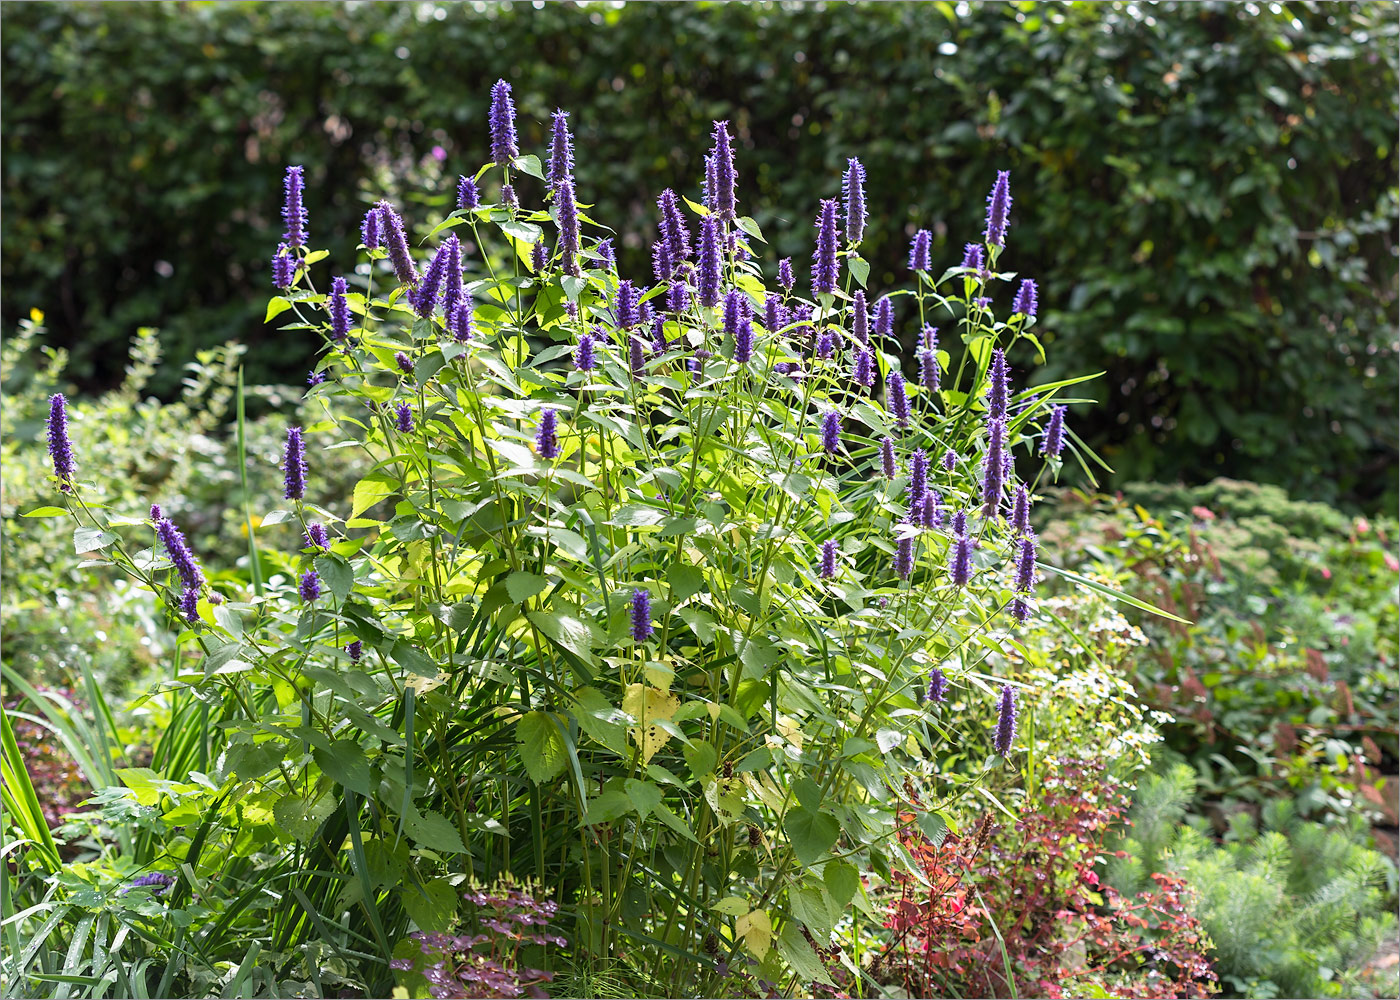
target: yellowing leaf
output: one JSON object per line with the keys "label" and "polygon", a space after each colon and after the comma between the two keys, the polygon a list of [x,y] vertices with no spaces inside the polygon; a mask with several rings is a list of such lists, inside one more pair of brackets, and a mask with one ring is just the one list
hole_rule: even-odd
{"label": "yellowing leaf", "polygon": [[629,729],[634,743],[641,749],[642,764],[647,764],[655,754],[670,738],[670,733],[652,724],[653,720],[670,720],[680,707],[679,699],[673,694],[664,690],[639,684],[630,684],[625,691],[622,707],[623,711],[632,716],[638,723]]}
{"label": "yellowing leaf", "polygon": [[771,919],[765,911],[755,910],[736,919],[735,927],[737,935],[743,938],[747,947],[761,961],[770,950],[773,937]]}

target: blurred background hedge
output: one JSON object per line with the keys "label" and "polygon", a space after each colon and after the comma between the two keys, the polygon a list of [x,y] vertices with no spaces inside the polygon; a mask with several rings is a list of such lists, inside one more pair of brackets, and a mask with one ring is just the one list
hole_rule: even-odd
{"label": "blurred background hedge", "polygon": [[[573,112],[582,194],[601,218],[629,220],[619,235],[623,272],[645,276],[656,194],[670,184],[697,191],[710,120],[729,118],[740,140],[740,196],[782,254],[806,257],[817,198],[836,194],[845,157],[860,155],[869,173],[873,289],[902,270],[909,232],[931,227],[944,263],[980,232],[983,200],[997,168],[1013,171],[1013,261],[1042,282],[1042,328],[1052,362],[1039,378],[1102,367],[1098,409],[1075,419],[1123,479],[1202,481],[1220,475],[1278,483],[1302,497],[1393,508],[1396,478],[1396,13],[1388,4],[960,4],[858,4],[248,4],[6,4],[3,47],[3,321],[7,333],[33,307],[42,308],[86,389],[113,384],[136,326],[160,325],[172,361],[234,336],[249,344],[249,381],[301,381],[315,345],[281,342],[261,323],[284,164],[306,164],[314,240],[348,261],[362,209],[385,188],[408,206],[446,203],[456,176],[485,160],[488,85],[502,75],[515,85],[525,149],[541,150],[551,109]],[[169,365],[164,388],[173,392],[180,366]]]}

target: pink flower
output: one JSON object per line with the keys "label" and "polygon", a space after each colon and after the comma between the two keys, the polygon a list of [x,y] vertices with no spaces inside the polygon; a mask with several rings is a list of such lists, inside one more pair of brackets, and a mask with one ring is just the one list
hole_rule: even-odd
{"label": "pink flower", "polygon": [[1393,554],[1386,552],[1383,557],[1386,564],[1389,569],[1394,572],[1400,572],[1400,561]]}
{"label": "pink flower", "polygon": [[446,151],[441,145],[435,145],[431,150],[431,154],[436,161],[443,162],[446,158]]}
{"label": "pink flower", "polygon": [[1371,529],[1368,520],[1364,517],[1358,517],[1355,523],[1355,527],[1358,534],[1366,534]]}
{"label": "pink flower", "polygon": [[1192,506],[1192,514],[1200,520],[1211,521],[1215,519],[1216,515],[1209,509],[1203,506]]}
{"label": "pink flower", "polygon": [[1330,569],[1326,567],[1322,567],[1321,572],[1324,578],[1325,579],[1330,580],[1332,575]]}

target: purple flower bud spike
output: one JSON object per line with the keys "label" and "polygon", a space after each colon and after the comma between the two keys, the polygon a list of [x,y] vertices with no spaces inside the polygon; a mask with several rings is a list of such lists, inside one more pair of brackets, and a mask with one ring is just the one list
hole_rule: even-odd
{"label": "purple flower bud spike", "polygon": [[840,450],[840,443],[841,421],[839,411],[831,410],[824,415],[822,425],[822,437],[823,449],[829,454],[838,454]]}
{"label": "purple flower bud spike", "polygon": [[1023,315],[1028,319],[1036,317],[1038,305],[1038,292],[1036,282],[1031,279],[1024,279],[1021,283],[1013,303],[1013,313]]}
{"label": "purple flower bud spike", "polygon": [[696,290],[697,298],[702,306],[711,307],[720,302],[720,274],[719,223],[715,215],[707,215],[702,219]]}
{"label": "purple flower bud spike", "polygon": [[1030,533],[1030,511],[1031,505],[1029,492],[1025,484],[1018,484],[1014,490],[1011,521],[1013,530],[1018,534],[1025,535]]}
{"label": "purple flower bud spike", "polygon": [[894,570],[898,578],[908,580],[912,574],[915,562],[914,555],[914,539],[910,537],[902,537],[897,540],[894,562]]}
{"label": "purple flower bud spike", "polygon": [[779,261],[778,268],[778,281],[780,286],[787,292],[791,292],[795,284],[791,258],[784,258]]}
{"label": "purple flower bud spike", "polygon": [[510,84],[501,79],[492,88],[489,115],[489,123],[492,159],[496,164],[508,166],[519,153],[516,134],[515,113]]}
{"label": "purple flower bud spike", "polygon": [[304,190],[303,167],[296,165],[286,167],[284,182],[284,203],[281,216],[286,227],[282,240],[288,247],[293,248],[305,245],[308,214],[303,201]]}
{"label": "purple flower bud spike", "polygon": [[1058,456],[1063,449],[1065,432],[1064,423],[1066,408],[1063,404],[1052,407],[1043,438],[1041,453],[1052,458]]}
{"label": "purple flower bud spike", "polygon": [[651,620],[652,612],[649,591],[645,589],[635,589],[632,594],[630,606],[631,632],[634,642],[639,643],[645,642],[654,632]]}
{"label": "purple flower bud spike", "polygon": [[881,474],[888,479],[894,479],[898,472],[894,440],[886,435],[881,442]]}
{"label": "purple flower bud spike", "polygon": [[547,408],[541,412],[540,423],[536,437],[536,451],[540,458],[547,460],[552,460],[558,457],[560,450],[557,435],[557,411]]}
{"label": "purple flower bud spike", "polygon": [[709,192],[713,201],[712,209],[720,221],[730,221],[737,217],[737,175],[731,137],[728,132],[728,121],[714,121],[713,128],[714,143],[711,153],[714,180]]}
{"label": "purple flower bud spike", "polygon": [[290,426],[287,430],[283,461],[284,477],[284,498],[299,500],[304,497],[307,471],[304,442],[301,427]]}
{"label": "purple flower bud spike", "polygon": [[580,233],[580,225],[572,182],[567,180],[560,183],[556,191],[559,234],[558,247],[563,273],[575,277],[582,276],[578,260]]}
{"label": "purple flower bud spike", "polygon": [[304,547],[329,552],[330,544],[327,530],[324,524],[317,522],[312,522],[307,525]]}
{"label": "purple flower bud spike", "polygon": [[955,538],[951,547],[951,557],[950,576],[955,586],[962,587],[966,586],[971,580],[971,556],[975,541],[965,535],[960,534]]}
{"label": "purple flower bud spike", "polygon": [[307,604],[314,603],[321,596],[321,584],[318,572],[314,570],[309,570],[301,576],[298,589],[301,600]]}
{"label": "purple flower bud spike", "polygon": [[837,544],[835,540],[827,540],[822,543],[821,550],[821,557],[819,574],[821,579],[828,580],[836,578],[837,572]]}
{"label": "purple flower bud spike", "polygon": [[853,380],[862,387],[869,388],[873,386],[875,381],[874,360],[872,353],[868,349],[862,348],[856,353],[853,371]]}
{"label": "purple flower bud spike", "polygon": [[472,178],[465,176],[459,176],[457,188],[457,196],[456,205],[459,210],[474,210],[480,203],[480,195],[478,187]]}
{"label": "purple flower bud spike", "polygon": [[372,207],[365,213],[361,225],[361,242],[369,250],[378,249],[381,245],[381,229],[380,212],[377,205]]}
{"label": "purple flower bud spike", "polygon": [[946,703],[949,684],[947,678],[937,666],[930,670],[926,697],[929,702],[936,703]]}
{"label": "purple flower bud spike", "polygon": [[891,371],[888,376],[886,382],[888,393],[888,403],[890,411],[895,417],[899,427],[908,427],[910,420],[910,413],[904,378],[898,371]]}
{"label": "purple flower bud spike", "polygon": [[817,236],[811,275],[813,294],[833,294],[836,290],[838,278],[837,253],[837,202],[833,199],[822,199],[817,219]]}
{"label": "purple flower bud spike", "polygon": [[396,276],[399,282],[406,285],[417,285],[419,278],[417,269],[412,259],[402,219],[391,205],[386,201],[378,202],[381,235]]}
{"label": "purple flower bud spike", "polygon": [[408,433],[412,431],[414,426],[413,413],[412,407],[405,401],[396,405],[395,409],[396,415],[396,426],[399,431],[403,433]]}
{"label": "purple flower bud spike", "polygon": [[1009,171],[998,171],[996,180],[987,200],[987,213],[985,241],[989,246],[1004,247],[1009,211],[1012,201],[1009,189]]}
{"label": "purple flower bud spike", "polygon": [[47,423],[48,448],[55,476],[58,480],[60,492],[73,493],[74,463],[68,429],[66,396],[55,393],[50,399],[50,411]]}
{"label": "purple flower bud spike", "polygon": [[994,753],[1004,757],[1009,755],[1016,735],[1017,717],[1016,693],[1010,684],[1003,686],[998,706],[998,721],[993,740]]}
{"label": "purple flower bud spike", "polygon": [[866,176],[865,169],[857,158],[849,158],[847,168],[843,178],[843,199],[845,203],[846,235],[848,243],[855,244],[861,242],[868,215],[867,213],[864,187]]}
{"label": "purple flower bud spike", "polygon": [[280,244],[277,252],[271,262],[273,285],[279,289],[287,289],[292,287],[295,282],[297,267],[296,258],[290,253],[286,244]]}
{"label": "purple flower bud spike", "polygon": [[917,232],[911,242],[909,261],[909,268],[914,271],[931,272],[931,232],[925,229]]}
{"label": "purple flower bud spike", "polygon": [[559,185],[566,181],[572,181],[574,164],[573,142],[568,125],[568,112],[558,109],[553,113],[549,163],[546,172],[546,184],[551,192],[556,191]]}
{"label": "purple flower bud spike", "polygon": [[180,577],[185,589],[198,591],[203,585],[205,579],[201,567],[189,547],[182,532],[171,520],[164,518],[156,523],[156,533],[170,560]]}
{"label": "purple flower bud spike", "polygon": [[331,324],[331,336],[334,341],[341,342],[347,339],[352,326],[351,314],[347,298],[348,290],[346,278],[337,276],[332,279],[328,307]]}

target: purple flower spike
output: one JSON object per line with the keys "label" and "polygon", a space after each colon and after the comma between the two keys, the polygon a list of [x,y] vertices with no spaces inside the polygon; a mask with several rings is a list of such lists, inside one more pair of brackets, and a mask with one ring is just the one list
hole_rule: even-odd
{"label": "purple flower spike", "polygon": [[822,441],[824,450],[830,454],[837,454],[840,450],[840,441],[841,421],[839,411],[831,410],[824,415],[822,425]]}
{"label": "purple flower spike", "polygon": [[746,315],[740,322],[735,334],[735,342],[733,358],[736,363],[747,364],[751,361],[753,355],[754,337],[752,322]]}
{"label": "purple flower spike", "polygon": [[640,337],[634,334],[628,336],[629,358],[629,367],[633,377],[639,377],[644,374],[646,357],[644,343]]}
{"label": "purple flower spike", "polygon": [[938,346],[938,328],[926,324],[921,331],[922,348],[929,350],[936,350]]}
{"label": "purple flower spike", "polygon": [[630,608],[631,626],[631,632],[634,642],[639,643],[645,642],[654,632],[651,620],[651,605],[649,591],[645,589],[635,589],[632,595]]}
{"label": "purple flower spike", "polygon": [[180,602],[182,615],[188,623],[193,624],[199,620],[198,611],[199,592],[194,589],[185,589],[182,594]]}
{"label": "purple flower spike", "polygon": [[73,493],[72,481],[74,474],[74,463],[68,429],[66,398],[63,394],[54,394],[50,400],[50,411],[47,423],[48,448],[55,476],[58,480],[60,492]]}
{"label": "purple flower spike", "polygon": [[993,741],[994,752],[1000,756],[1007,756],[1011,751],[1017,728],[1017,695],[1010,684],[1003,686],[999,702],[998,721]]}
{"label": "purple flower spike", "polygon": [[429,318],[436,308],[441,290],[447,274],[447,265],[448,249],[445,243],[438,248],[425,271],[418,286],[410,292],[408,297],[416,312],[422,318]]}
{"label": "purple flower spike", "polygon": [[690,299],[688,287],[683,281],[674,281],[669,284],[667,294],[667,310],[678,314],[683,312],[689,307]]}
{"label": "purple flower spike", "polygon": [[500,195],[501,204],[507,208],[512,214],[519,210],[519,202],[513,185],[509,184],[505,184],[501,186]]}
{"label": "purple flower spike", "polygon": [[316,570],[309,570],[301,576],[298,590],[302,601],[307,604],[314,603],[321,596],[321,583],[319,575]]}
{"label": "purple flower spike", "polygon": [[558,109],[553,113],[550,149],[550,157],[546,172],[546,182],[548,189],[552,192],[557,190],[558,186],[566,181],[572,181],[574,164],[573,141],[568,126],[568,112]]}
{"label": "purple flower spike", "polygon": [[1019,287],[1013,303],[1013,313],[1024,315],[1028,319],[1033,318],[1037,315],[1038,301],[1038,292],[1036,282],[1031,279],[1024,279]]}
{"label": "purple flower spike", "polygon": [[334,341],[342,343],[348,336],[352,325],[351,314],[347,297],[347,282],[345,278],[337,276],[332,279],[328,307],[331,324],[331,336]]}
{"label": "purple flower spike", "polygon": [[273,286],[279,289],[288,289],[294,284],[297,270],[297,259],[290,253],[286,244],[280,244],[277,252],[271,262]]}
{"label": "purple flower spike", "polygon": [[447,318],[446,326],[456,342],[463,343],[469,340],[473,335],[473,314],[474,306],[469,292],[464,291],[463,299],[457,307]]}
{"label": "purple flower spike", "polygon": [[897,371],[891,370],[887,377],[888,405],[900,427],[908,427],[910,420],[909,404],[903,376]]}
{"label": "purple flower spike", "polygon": [[928,470],[929,466],[927,454],[923,449],[916,449],[911,456],[910,479],[907,489],[907,496],[910,513],[916,512],[923,498],[928,491]]}
{"label": "purple flower spike", "polygon": [[778,268],[778,281],[781,287],[787,292],[791,292],[795,284],[791,258],[784,258],[779,261]]}
{"label": "purple flower spike", "polygon": [[1009,374],[1003,350],[999,348],[994,351],[988,375],[988,420],[1004,420],[1007,416],[1009,389]]}
{"label": "purple flower spike", "polygon": [[558,457],[560,449],[557,437],[557,413],[554,409],[546,408],[541,413],[540,422],[536,437],[536,450],[541,459],[552,460]]}
{"label": "purple flower spike", "polygon": [[408,403],[404,402],[396,405],[395,409],[396,415],[396,425],[398,430],[403,433],[408,433],[412,431],[414,425],[412,408]]}
{"label": "purple flower spike", "polygon": [[879,338],[890,338],[893,334],[894,319],[893,312],[893,304],[889,296],[884,296],[877,302],[874,330],[874,335]]}
{"label": "purple flower spike", "polygon": [[1018,549],[1017,568],[1015,588],[1019,593],[1028,594],[1034,590],[1035,582],[1035,572],[1037,549],[1035,538],[1031,535],[1025,535],[1020,540]]}
{"label": "purple flower spike", "polygon": [[949,683],[946,677],[937,666],[930,671],[926,697],[929,702],[940,703],[946,702]]}
{"label": "purple flower spike", "polygon": [[396,364],[403,374],[409,375],[413,375],[413,363],[409,356],[403,352],[396,352],[394,356]]}
{"label": "purple flower spike", "polygon": [[284,476],[284,498],[300,500],[304,497],[307,471],[304,442],[301,427],[289,426],[287,431],[283,462]]}
{"label": "purple flower spike", "polygon": [[967,516],[966,511],[959,509],[953,514],[952,523],[952,530],[955,535],[960,536],[964,536],[967,534],[966,525]]}
{"label": "purple flower spike", "polygon": [[617,325],[625,330],[637,325],[640,321],[639,300],[641,295],[630,280],[621,280],[618,285],[615,297],[615,317]]}
{"label": "purple flower spike", "polygon": [[922,528],[932,530],[939,528],[942,523],[942,511],[939,501],[939,497],[936,492],[930,491],[923,495],[918,511],[917,521]]}
{"label": "purple flower spike", "polygon": [[563,272],[568,275],[576,277],[581,276],[581,269],[577,259],[580,245],[580,226],[572,182],[567,180],[560,183],[556,190],[557,206],[556,210],[559,232],[558,248]]}
{"label": "purple flower spike", "polygon": [[852,333],[855,339],[863,345],[869,346],[869,316],[865,294],[863,290],[857,289],[852,296],[851,308],[852,316]]}
{"label": "purple flower spike", "polygon": [[600,240],[595,244],[594,251],[602,268],[608,270],[614,267],[616,262],[612,238],[608,237]]}
{"label": "purple flower spike", "polygon": [[931,232],[927,230],[919,230],[915,235],[911,243],[909,259],[909,268],[917,272],[921,271],[926,272],[931,271]]}
{"label": "purple flower spike", "polygon": [[330,546],[327,529],[323,523],[313,522],[307,525],[305,536],[305,547],[329,552]]}
{"label": "purple flower spike", "polygon": [[914,566],[914,539],[910,537],[903,537],[897,540],[894,562],[894,570],[897,576],[901,579],[907,580],[912,574]]}
{"label": "purple flower spike", "polygon": [[590,371],[596,366],[596,355],[593,335],[589,332],[585,332],[581,337],[577,346],[574,360],[576,369],[582,371]]}
{"label": "purple flower spike", "polygon": [[361,225],[361,242],[369,250],[379,249],[381,242],[381,225],[379,209],[377,205],[371,207],[364,215]]}
{"label": "purple flower spike", "polygon": [[653,318],[651,327],[653,350],[658,356],[663,354],[669,349],[669,343],[665,331],[665,316],[658,315]]}
{"label": "purple flower spike", "polygon": [[987,199],[987,213],[985,241],[990,246],[1001,247],[1005,245],[1005,236],[1012,199],[1009,190],[1009,171],[998,171],[994,185]]}
{"label": "purple flower spike", "polygon": [[169,889],[177,880],[167,873],[154,871],[135,876],[119,894],[125,894],[132,888],[150,888],[152,895],[160,895]]}
{"label": "purple flower spike", "polygon": [[543,239],[531,246],[531,258],[530,262],[532,270],[537,274],[541,274],[547,269],[549,260],[549,248]]}
{"label": "purple flower spike", "polygon": [[1064,422],[1066,407],[1062,405],[1053,406],[1046,427],[1041,452],[1044,456],[1057,457],[1063,449],[1065,432]]}
{"label": "purple flower spike", "polygon": [[378,202],[381,234],[396,276],[401,284],[416,285],[419,279],[419,275],[412,259],[402,219],[393,207],[386,201]]}
{"label": "purple flower spike", "polygon": [[981,245],[969,242],[965,247],[965,254],[961,266],[965,268],[975,270],[979,275],[984,271],[985,265],[984,251]]}
{"label": "purple flower spike", "polygon": [[710,153],[705,156],[704,163],[705,171],[702,183],[702,204],[712,213],[716,211],[716,194],[718,186],[717,169],[714,154]]}
{"label": "purple flower spike", "polygon": [[462,249],[460,241],[455,234],[449,234],[442,244],[441,252],[445,255],[442,293],[443,317],[450,317],[463,300],[464,296]]}
{"label": "purple flower spike", "polygon": [[821,557],[819,574],[821,579],[833,579],[837,574],[837,544],[835,540],[827,540],[822,543],[821,550]]}
{"label": "purple flower spike", "polygon": [[892,479],[897,475],[898,470],[896,461],[895,444],[893,439],[887,436],[881,440],[881,473],[885,478]]}
{"label": "purple flower spike", "polygon": [[156,523],[156,533],[170,560],[181,579],[185,589],[198,591],[204,583],[204,576],[197,560],[189,548],[184,536],[178,527],[169,519],[162,519]]}
{"label": "purple flower spike", "polygon": [[159,504],[153,503],[150,508],[149,516],[153,522],[160,521],[163,517],[162,509]]}
{"label": "purple flower spike", "polygon": [[510,84],[501,78],[492,88],[489,115],[489,123],[492,160],[499,165],[507,165],[519,154],[515,123],[515,113]]}
{"label": "purple flower spike", "polygon": [[1015,489],[1013,500],[1013,508],[1011,520],[1013,530],[1018,534],[1027,535],[1031,532],[1030,517],[1030,510],[1031,506],[1029,493],[1027,487],[1023,484],[1018,484]]}
{"label": "purple flower spike", "polygon": [[817,235],[811,274],[813,294],[832,294],[836,291],[838,277],[837,254],[837,202],[833,199],[822,199],[816,223]]}
{"label": "purple flower spike", "polygon": [[861,242],[868,215],[866,208],[864,185],[866,177],[866,171],[857,158],[849,158],[847,169],[843,177],[843,199],[845,203],[846,235],[848,243],[855,244]]}
{"label": "purple flower spike", "polygon": [[713,215],[708,215],[702,218],[696,288],[697,297],[702,306],[711,307],[720,301],[720,258],[719,239],[720,235],[718,219]]}
{"label": "purple flower spike", "polygon": [[669,277],[672,269],[691,257],[690,233],[680,209],[678,199],[674,191],[668,188],[662,192],[657,202],[661,215],[660,226],[661,244],[664,248],[666,259],[668,266],[664,274],[658,276],[658,281]]}
{"label": "purple flower spike", "polygon": [[293,248],[305,245],[308,214],[303,202],[304,187],[303,166],[287,166],[284,181],[284,201],[282,216],[286,229],[281,240],[289,247]]}
{"label": "purple flower spike", "polygon": [[835,352],[835,335],[829,330],[822,331],[817,340],[816,349],[817,356],[823,359],[828,359],[832,358]]}
{"label": "purple flower spike", "polygon": [[1005,447],[1006,423],[1001,419],[995,419],[988,423],[988,444],[983,465],[982,496],[983,502],[982,514],[984,518],[995,518],[1001,503],[1007,467],[1007,453]]}
{"label": "purple flower spike", "polygon": [[948,449],[945,453],[942,460],[942,465],[945,471],[950,472],[954,471],[958,458],[957,454],[953,449]]}
{"label": "purple flower spike", "polygon": [[466,176],[459,176],[457,187],[457,197],[456,204],[458,209],[468,211],[477,208],[480,202],[480,193],[474,180]]}
{"label": "purple flower spike", "polygon": [[964,587],[971,581],[971,556],[974,545],[973,540],[965,535],[960,535],[953,540],[950,571],[952,580],[955,586]]}
{"label": "purple flower spike", "polygon": [[1017,596],[1012,601],[1010,605],[1010,612],[1019,624],[1023,624],[1029,620],[1031,612],[1030,604],[1023,597]]}
{"label": "purple flower spike", "polygon": [[919,353],[919,380],[924,389],[930,393],[937,393],[940,388],[940,372],[937,358],[936,349],[924,347]]}
{"label": "purple flower spike", "polygon": [[713,202],[711,208],[721,221],[730,221],[737,217],[736,204],[737,171],[727,121],[714,121],[713,126],[714,144],[710,155],[713,161],[714,180],[709,192]]}
{"label": "purple flower spike", "polygon": [[745,313],[745,296],[736,289],[725,294],[723,302],[723,328],[725,335],[733,337],[737,331],[739,322]]}
{"label": "purple flower spike", "polygon": [[863,348],[856,353],[853,372],[853,378],[856,383],[865,388],[873,387],[875,381],[874,358],[870,350]]}
{"label": "purple flower spike", "polygon": [[356,639],[347,644],[346,651],[353,663],[359,663],[361,659],[363,650],[363,641]]}

